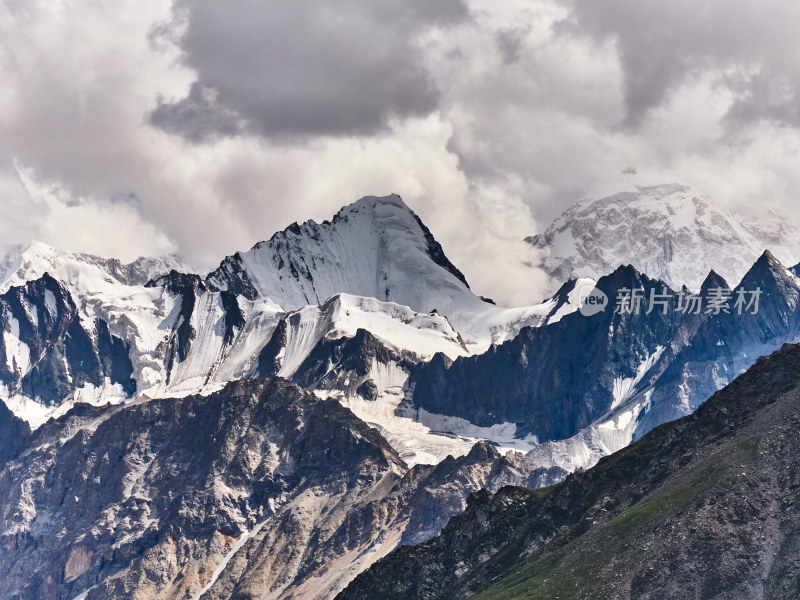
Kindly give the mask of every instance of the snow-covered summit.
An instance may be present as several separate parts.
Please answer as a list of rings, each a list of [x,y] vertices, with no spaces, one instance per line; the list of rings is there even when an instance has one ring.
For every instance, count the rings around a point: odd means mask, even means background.
[[[240,293],[251,299],[268,297],[288,311],[307,305],[321,303],[336,293],[342,292],[394,302],[425,312],[446,310],[455,304],[476,304],[482,301],[471,293],[464,277],[450,262],[425,226],[397,195],[382,197],[369,196],[343,208],[329,221],[294,224],[266,241],[256,244],[251,250],[228,257],[207,278],[212,285]]]
[[[684,185],[669,184],[649,187],[640,186],[609,196],[582,200],[568,209],[542,234],[527,238],[531,244],[550,251],[543,264],[544,269],[558,281],[577,276],[598,277],[622,264],[631,264],[651,277],[661,279],[678,290],[682,284],[697,291],[710,270],[714,270],[732,285],[736,284],[766,248],[786,264],[796,264],[800,258],[800,223],[769,211],[747,214],[713,206],[702,194]]]
[[[141,257],[130,263],[124,263],[118,259],[101,257],[83,253],[63,252],[39,241],[34,241],[27,244],[19,244],[9,247],[0,261],[0,293],[3,293],[13,286],[18,286],[41,277],[46,272],[59,279],[59,273],[64,274],[67,279],[67,272],[74,272],[78,270],[98,270],[102,274],[108,276],[125,285],[143,285],[152,279],[174,270],[184,272],[189,269],[176,254],[153,257]]]

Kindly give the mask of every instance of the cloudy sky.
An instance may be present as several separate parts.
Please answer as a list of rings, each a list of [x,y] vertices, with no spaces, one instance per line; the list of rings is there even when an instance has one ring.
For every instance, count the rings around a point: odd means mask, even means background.
[[[0,0],[0,243],[42,240],[60,248],[131,258],[177,250],[200,272],[297,220],[328,218],[341,206],[369,194],[399,193],[427,224],[478,292],[514,304],[534,301],[547,285],[528,265],[537,259],[521,238],[540,231],[569,204],[592,191],[626,184],[620,170],[635,166],[641,180],[654,183],[680,181],[704,190],[715,202],[769,205],[793,211],[800,178],[800,4],[795,0],[722,0],[654,2],[639,0],[402,0],[295,0],[291,2],[183,0]]]

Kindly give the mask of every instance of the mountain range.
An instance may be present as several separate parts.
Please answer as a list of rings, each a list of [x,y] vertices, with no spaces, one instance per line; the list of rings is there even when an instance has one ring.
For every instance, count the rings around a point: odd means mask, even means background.
[[[569,275],[552,297],[532,306],[506,308],[476,294],[422,221],[398,196],[366,197],[340,210],[329,222],[295,224],[249,250],[232,254],[207,276],[195,275],[175,256],[130,262],[56,251],[39,243],[13,249],[0,267],[0,546],[4,547],[0,596],[12,598],[332,598],[364,569],[400,545],[425,542],[466,507],[469,493],[511,485],[536,487],[557,484],[631,444],[665,422],[689,415],[763,356],[800,339],[800,277],[765,248],[793,257],[791,224],[775,229],[772,216],[733,225],[682,186],[659,186],[575,206],[532,244],[552,250],[548,260]],[[629,265],[628,251],[643,259],[652,242],[643,232],[587,258],[585,250],[605,236],[617,236],[629,218],[668,234],[672,249],[659,260]],[[571,263],[558,254],[565,233],[581,241]],[[635,311],[620,303],[635,290],[646,306]],[[606,298],[605,309],[585,311],[588,296]],[[718,248],[748,249],[732,263]],[[693,297],[706,304],[695,312],[680,304]]]

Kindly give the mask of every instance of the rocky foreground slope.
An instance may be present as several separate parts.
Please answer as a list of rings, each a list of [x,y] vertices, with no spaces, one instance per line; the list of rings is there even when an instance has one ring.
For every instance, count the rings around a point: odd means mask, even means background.
[[[571,475],[562,484],[539,490],[507,487],[494,494],[483,491],[471,496],[466,513],[451,520],[440,536],[418,546],[400,548],[362,574],[339,595],[337,600],[373,599],[542,599],[797,598],[800,591],[800,378],[800,345],[785,345],[780,351],[760,359],[750,370],[715,395],[691,416],[660,426],[639,441],[601,461],[589,471]]]
[[[281,379],[238,380],[213,395],[166,399],[145,399],[112,408],[79,405],[31,433],[26,424],[8,414],[0,415],[0,466],[0,598],[12,600],[81,600],[190,598],[225,599],[331,598],[358,572],[402,542],[412,543],[432,537],[452,515],[462,512],[469,492],[526,481],[524,466],[501,456],[493,447],[479,443],[466,457],[448,459],[436,466],[421,465],[410,469],[380,434],[335,400],[322,400]]]

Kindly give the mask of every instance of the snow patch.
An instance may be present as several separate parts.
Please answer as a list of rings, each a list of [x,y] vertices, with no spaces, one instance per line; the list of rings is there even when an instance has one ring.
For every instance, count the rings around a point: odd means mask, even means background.
[[[47,289],[45,292],[45,304],[48,311],[51,317],[55,319],[58,315],[58,309],[56,300],[55,296],[51,290]]]
[[[210,580],[207,585],[202,588],[193,598],[193,600],[200,600],[203,595],[210,590],[220,577],[229,563],[238,551],[251,539],[257,535],[272,518],[271,517],[259,523],[252,529],[244,532],[235,543],[231,549],[214,571]]]
[[[612,410],[630,398],[636,385],[641,381],[646,374],[655,364],[660,358],[665,348],[659,345],[653,353],[647,356],[645,360],[637,367],[636,375],[631,378],[616,377],[614,381],[612,390],[613,400],[610,409]]]
[[[524,460],[533,468],[546,468],[559,467],[570,473],[580,469],[587,469],[592,467],[602,458],[627,446],[632,442],[639,416],[649,406],[651,390],[645,396],[644,401],[617,411],[586,427],[570,438],[545,442],[528,452]]]
[[[30,347],[19,339],[20,331],[19,321],[16,318],[9,316],[9,326],[3,333],[3,339],[6,351],[6,365],[9,371],[14,372],[27,373],[31,366]]]
[[[437,464],[448,456],[458,457],[466,455],[477,442],[486,441],[496,444],[501,452],[515,451],[524,452],[536,446],[537,440],[532,436],[521,439],[515,437],[516,425],[508,423],[486,428],[476,426],[463,419],[429,413],[423,409],[415,410],[398,410],[405,397],[405,385],[409,374],[397,365],[385,365],[374,361],[369,377],[379,390],[375,401],[365,399],[357,395],[348,397],[343,394],[317,393],[322,396],[334,395],[359,418],[378,430],[409,466],[420,464]]]

